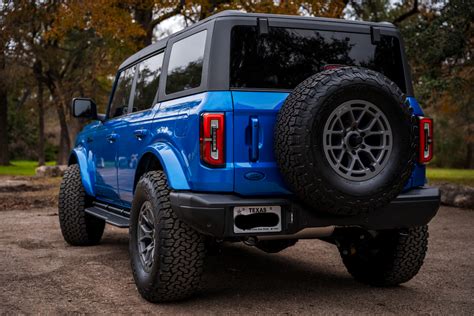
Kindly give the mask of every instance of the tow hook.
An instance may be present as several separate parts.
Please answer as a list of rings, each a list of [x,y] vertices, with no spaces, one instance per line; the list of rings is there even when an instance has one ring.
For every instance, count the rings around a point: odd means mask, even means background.
[[[249,246],[256,246],[258,242],[258,238],[253,236],[250,236],[243,240],[244,244],[248,245]]]

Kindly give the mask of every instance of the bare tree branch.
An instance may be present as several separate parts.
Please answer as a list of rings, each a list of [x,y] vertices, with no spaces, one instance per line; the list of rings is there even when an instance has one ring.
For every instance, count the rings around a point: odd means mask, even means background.
[[[151,21],[149,25],[149,32],[152,32],[155,27],[160,23],[167,19],[172,17],[180,13],[184,7],[185,3],[185,0],[180,0],[179,4],[171,11],[163,14],[161,15],[157,18]]]
[[[413,15],[419,13],[418,2],[418,0],[414,0],[414,2],[412,8],[408,11],[402,14],[393,20],[394,25],[395,24],[398,24]]]

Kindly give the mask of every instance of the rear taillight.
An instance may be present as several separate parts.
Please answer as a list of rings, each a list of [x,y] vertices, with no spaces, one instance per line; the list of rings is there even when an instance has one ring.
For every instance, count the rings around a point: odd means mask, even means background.
[[[214,167],[220,167],[224,166],[225,162],[224,152],[225,148],[224,132],[225,128],[225,113],[204,113],[201,117],[200,146],[201,148],[200,155],[201,153],[201,160],[207,165]]]
[[[419,120],[419,138],[420,142],[419,151],[419,163],[427,163],[432,159],[433,155],[433,120],[422,116]]]

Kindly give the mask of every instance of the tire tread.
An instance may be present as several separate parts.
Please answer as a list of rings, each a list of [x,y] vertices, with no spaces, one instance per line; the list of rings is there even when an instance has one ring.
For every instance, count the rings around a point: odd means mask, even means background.
[[[79,167],[76,163],[67,168],[61,183],[60,188],[58,206],[58,213],[61,231],[65,241],[74,246],[80,246],[95,245],[99,243],[103,234],[105,225],[105,221],[102,220],[85,213],[86,202],[87,198],[83,186]]]
[[[145,187],[153,190],[150,197],[155,198],[160,206],[157,219],[158,223],[159,244],[158,255],[159,271],[155,280],[145,287],[137,286],[140,293],[147,300],[153,302],[161,302],[181,300],[186,298],[195,293],[199,286],[203,267],[205,251],[204,239],[201,235],[179,219],[172,209],[169,197],[170,190],[168,186],[166,176],[163,171],[150,171],[142,176],[137,186],[137,190]],[[135,279],[138,277],[138,267],[132,259],[132,268]],[[131,256],[135,254],[132,250]]]
[[[337,215],[355,215],[368,212],[386,205],[398,195],[411,175],[416,158],[417,141],[415,130],[415,119],[404,95],[396,85],[382,74],[371,70],[359,67],[340,67],[340,68],[323,71],[308,78],[298,85],[287,98],[278,115],[275,130],[274,141],[274,149],[277,162],[284,179],[294,193],[307,204],[325,212]],[[404,159],[399,159],[397,169],[402,171],[388,185],[380,187],[377,194],[366,197],[355,197],[340,191],[336,188],[329,186],[320,174],[314,171],[314,163],[308,159],[308,153],[311,149],[309,138],[313,132],[308,128],[311,122],[322,122],[322,104],[334,97],[342,86],[353,83],[356,78],[358,82],[369,82],[377,86],[397,100],[401,107],[405,122],[410,125],[410,154]]]

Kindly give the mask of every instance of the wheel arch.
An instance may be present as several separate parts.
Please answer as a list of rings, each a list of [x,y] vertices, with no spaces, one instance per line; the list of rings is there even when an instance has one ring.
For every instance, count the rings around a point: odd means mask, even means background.
[[[82,183],[84,187],[86,194],[90,196],[95,196],[94,184],[95,168],[93,164],[93,160],[90,156],[89,160],[85,148],[81,147],[77,147],[72,150],[68,160],[68,166],[75,164],[78,164],[80,169]]]
[[[169,186],[173,189],[180,190],[190,190],[189,183],[184,169],[176,152],[170,144],[162,142],[158,142],[149,146],[142,155],[138,163],[134,178],[133,192],[134,192],[137,184],[142,175],[149,171],[158,170],[163,170],[167,177]]]

